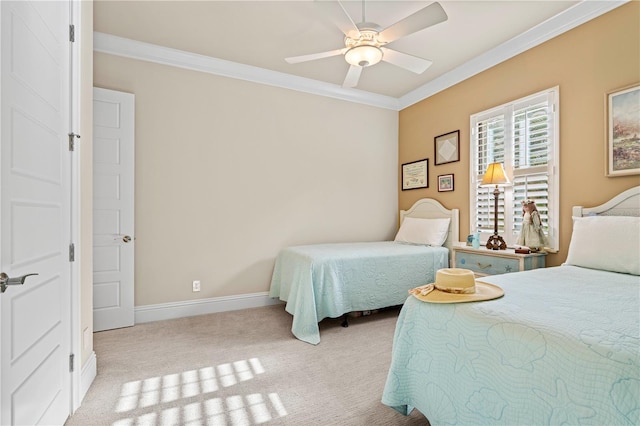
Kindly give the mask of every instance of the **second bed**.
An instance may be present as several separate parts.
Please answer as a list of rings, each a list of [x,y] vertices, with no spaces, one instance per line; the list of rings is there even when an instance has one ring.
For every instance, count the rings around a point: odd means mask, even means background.
[[[372,310],[398,305],[405,301],[408,289],[433,281],[437,270],[449,266],[451,245],[458,240],[459,215],[457,209],[449,210],[433,199],[420,199],[409,209],[400,211],[401,226],[394,241],[324,244],[289,247],[281,251],[277,257],[271,283],[270,296],[277,297],[286,302],[285,308],[293,317],[292,332],[299,340],[318,345],[320,339],[318,323],[325,318],[336,318],[350,312]]]

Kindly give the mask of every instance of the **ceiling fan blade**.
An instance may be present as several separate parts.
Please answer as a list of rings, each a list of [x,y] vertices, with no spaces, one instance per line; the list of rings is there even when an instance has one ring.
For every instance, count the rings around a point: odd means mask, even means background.
[[[342,54],[348,50],[345,48],[340,49],[318,53],[299,56],[285,58],[285,61],[291,64],[299,63],[309,61],[335,56]]]
[[[363,67],[351,65],[344,81],[342,87],[353,87],[357,86]]]
[[[432,65],[432,61],[411,55],[387,48],[381,47],[383,54],[382,60],[413,72],[419,75]]]
[[[435,2],[434,3],[395,23],[386,28],[379,33],[378,40],[385,43],[389,43],[405,36],[445,21],[449,18],[439,3]]]
[[[356,24],[352,19],[339,1],[333,1],[315,0],[314,2],[323,12],[346,36],[354,38],[359,34],[359,30]]]

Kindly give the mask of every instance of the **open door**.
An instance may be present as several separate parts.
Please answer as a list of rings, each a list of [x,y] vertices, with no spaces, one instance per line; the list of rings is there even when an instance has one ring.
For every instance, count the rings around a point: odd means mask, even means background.
[[[70,347],[71,320],[70,243],[70,157],[69,147],[70,99],[69,43],[70,1],[0,1],[1,78],[0,83],[0,267],[4,291],[0,295],[0,425],[62,425],[70,414],[71,382],[70,366],[73,362]],[[31,273],[37,274],[21,280],[20,276]]]
[[[93,294],[94,332],[130,326],[134,326],[134,249],[135,245],[134,228],[134,94],[98,88],[94,88],[94,114],[93,137],[94,144],[93,191],[94,196],[93,257]]]

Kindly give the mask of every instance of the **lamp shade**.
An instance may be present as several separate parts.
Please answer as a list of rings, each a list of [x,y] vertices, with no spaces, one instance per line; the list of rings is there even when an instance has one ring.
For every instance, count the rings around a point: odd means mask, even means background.
[[[377,64],[383,58],[383,52],[378,47],[369,45],[359,45],[348,50],[345,55],[345,59],[349,64],[357,66],[365,67]]]
[[[492,163],[488,165],[488,166],[484,176],[482,180],[481,185],[505,185],[511,183],[507,177],[502,163]]]

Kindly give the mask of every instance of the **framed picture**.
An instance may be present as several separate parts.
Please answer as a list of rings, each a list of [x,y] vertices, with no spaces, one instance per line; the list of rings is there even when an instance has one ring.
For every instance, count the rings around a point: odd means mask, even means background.
[[[458,161],[460,160],[459,145],[459,135],[460,131],[457,130],[452,132],[435,137],[434,139],[435,159],[434,164],[439,165]]]
[[[607,94],[606,98],[607,110],[607,120],[606,127],[607,131],[606,144],[606,176],[618,176],[640,174],[640,113],[640,84],[635,85],[616,90]]]
[[[452,174],[446,174],[444,175],[439,175],[438,178],[438,192],[442,192],[453,191],[454,189],[454,175]]]
[[[402,190],[406,190],[422,188],[428,188],[428,159],[424,159],[413,162],[402,164]]]

